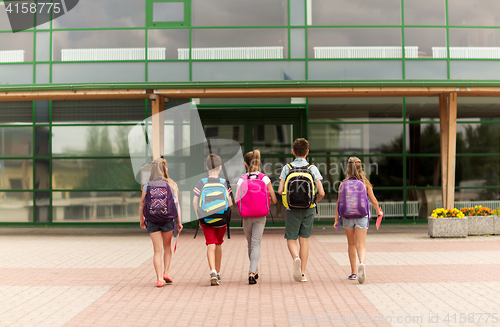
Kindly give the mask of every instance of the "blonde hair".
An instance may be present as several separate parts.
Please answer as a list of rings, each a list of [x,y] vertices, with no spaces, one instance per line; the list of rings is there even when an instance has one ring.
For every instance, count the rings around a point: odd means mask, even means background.
[[[245,154],[244,158],[245,162],[248,166],[248,172],[255,172],[260,170],[261,162],[261,158],[260,151],[258,150],[254,150]]]
[[[173,180],[169,178],[167,171],[167,163],[165,159],[163,158],[159,158],[154,160],[153,160],[151,164],[151,172],[150,176],[149,181],[160,180],[165,180],[171,186],[174,191],[174,193],[177,189],[177,185]]]
[[[365,173],[363,170],[362,164],[360,159],[356,157],[350,157],[347,162],[347,166],[346,179],[347,179],[354,176],[358,179],[362,179],[365,185],[365,186],[369,186],[372,187],[372,185],[368,180],[366,177]]]

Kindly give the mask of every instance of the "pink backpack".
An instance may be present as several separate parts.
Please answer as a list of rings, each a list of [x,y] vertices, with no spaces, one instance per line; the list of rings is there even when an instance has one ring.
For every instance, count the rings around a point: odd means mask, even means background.
[[[239,189],[236,199],[241,217],[249,218],[258,218],[267,216],[269,214],[270,206],[270,196],[268,188],[263,179],[266,176],[260,172],[259,174],[253,173],[242,175],[244,180]],[[255,176],[257,175],[257,178],[250,178],[251,175]]]

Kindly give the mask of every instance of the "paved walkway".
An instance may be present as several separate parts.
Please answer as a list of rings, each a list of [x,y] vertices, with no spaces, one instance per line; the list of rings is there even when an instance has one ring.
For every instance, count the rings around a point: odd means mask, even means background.
[[[174,283],[163,288],[155,288],[151,241],[145,231],[128,229],[0,229],[0,326],[296,326],[349,325],[358,326],[500,326],[500,236],[472,237],[465,239],[432,239],[427,236],[426,226],[382,226],[380,230],[370,229],[367,241],[367,281],[363,285],[346,279],[349,272],[345,235],[330,228],[316,228],[310,242],[311,249],[307,272],[309,282],[297,283],[292,279],[292,262],[283,237],[284,229],[267,229],[263,238],[258,285],[247,285],[248,260],[245,240],[241,230],[232,229],[232,237],[223,244],[222,283],[216,287],[210,287],[203,234],[193,240],[193,231],[183,232],[172,262],[171,273]]]

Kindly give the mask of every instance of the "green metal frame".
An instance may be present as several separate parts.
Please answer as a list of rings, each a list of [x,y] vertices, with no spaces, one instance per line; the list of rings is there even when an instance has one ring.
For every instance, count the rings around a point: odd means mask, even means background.
[[[151,28],[188,28],[191,24],[191,0],[146,0],[146,27]],[[181,22],[153,22],[153,3],[159,3],[162,2],[184,2],[184,20]]]
[[[449,30],[455,28],[500,29],[500,26],[463,26],[449,25],[448,10],[448,0],[445,0],[445,25],[405,25],[404,8],[404,0],[401,0],[401,25],[307,25],[307,7],[304,0],[304,26],[291,26],[289,17],[285,26],[191,26],[191,0],[145,0],[146,12],[145,27],[91,28],[75,28],[55,29],[51,20],[49,29],[36,28],[21,33],[33,33],[33,60],[22,64],[33,64],[33,84],[19,85],[1,85],[0,90],[7,91],[77,90],[126,88],[130,89],[157,88],[217,88],[240,87],[250,88],[275,87],[443,87],[500,87],[500,80],[450,80],[450,61],[493,61],[496,59],[451,59],[449,53]],[[52,67],[54,63],[63,63],[52,59],[53,46],[49,47],[50,61],[38,61],[36,57],[36,31],[49,31],[51,45],[53,38],[53,32],[62,31],[129,30],[145,30],[145,48],[148,49],[148,30],[154,28],[189,29],[189,47],[192,48],[192,29],[287,29],[288,45],[287,59],[264,59],[251,61],[280,61],[285,62],[298,61],[305,62],[305,81],[259,81],[237,82],[192,82],[192,58],[185,60],[168,59],[164,62],[189,62],[189,82],[177,83],[121,83],[69,84],[52,84]],[[308,31],[321,28],[396,28],[401,30],[402,59],[325,59],[329,61],[342,60],[391,60],[402,61],[402,80],[308,81],[308,63],[320,59],[308,58]],[[134,192],[138,190],[111,189],[107,190],[60,190],[52,189],[52,178],[49,179],[50,190],[35,190],[36,172],[36,160],[49,160],[49,168],[51,177],[53,160],[62,159],[121,159],[129,157],[119,156],[100,157],[96,156],[52,156],[52,138],[50,138],[50,155],[41,157],[33,155],[25,157],[0,157],[0,160],[33,160],[33,184],[30,190],[1,190],[1,192],[30,192],[33,198],[33,215],[31,223],[0,223],[0,226],[15,226],[36,227],[57,225],[66,227],[77,226],[137,226],[133,223],[52,223],[52,192],[60,191],[69,192],[80,192],[89,191],[104,192],[127,191]],[[447,58],[405,58],[404,50],[405,40],[405,28],[441,28],[446,29]],[[447,62],[447,80],[406,80],[406,61],[437,60]],[[329,122],[308,122],[309,106],[308,99],[304,105],[288,105],[290,109],[305,108],[305,120],[301,122],[301,136],[307,136],[310,129],[319,124],[403,124],[403,144],[406,144],[406,132],[409,124],[437,124],[439,121],[408,121],[406,115],[406,99],[403,98],[403,115],[401,121]],[[176,23],[160,23],[152,24],[152,3],[164,1],[185,2],[186,24],[181,26]],[[383,154],[352,154],[361,157],[403,157],[403,185],[396,187],[379,187],[380,190],[402,190],[405,203],[407,190],[416,189],[441,189],[437,187],[410,187],[406,185],[407,157],[436,157],[440,154],[432,153],[408,154],[404,145],[401,153]],[[35,128],[41,126],[49,127],[51,135],[53,126],[132,126],[136,123],[100,123],[78,124],[56,123],[52,122],[52,102],[50,102],[49,112],[50,118],[49,124],[36,124],[35,107],[33,102],[33,122],[24,124],[0,124],[0,127],[13,127],[25,126],[33,128],[33,147],[35,144]],[[305,59],[290,59],[291,44],[290,33],[291,28],[305,28]],[[50,191],[50,223],[36,223],[36,193]],[[49,84],[36,84],[36,64],[49,64]],[[241,105],[236,107],[263,110],[268,114],[284,105],[263,105]],[[498,157],[500,153],[457,153],[457,157]],[[498,124],[500,121],[464,121],[458,121],[458,124]],[[315,154],[310,156],[314,158],[329,157],[345,157],[347,154]],[[148,59],[146,50],[146,60],[130,62],[145,62],[145,80],[148,81],[148,62],[162,62]],[[455,189],[500,189],[494,185],[483,187],[458,187]],[[200,109],[223,108],[225,105],[200,105]],[[145,119],[148,115],[148,103],[145,99]],[[288,1],[286,10],[290,18],[290,1]],[[233,123],[241,113],[237,113],[231,118]],[[283,157],[283,155],[263,155],[263,157]],[[9,65],[15,63],[0,63],[0,65]],[[101,61],[105,62],[127,62],[125,61]],[[406,216],[402,220],[413,223],[413,220],[407,221]],[[0,33],[10,33],[9,29]],[[246,61],[244,60],[226,60],[230,61]]]
[[[33,33],[33,60],[23,64],[33,64],[33,84],[25,85],[31,87],[35,85],[36,77],[36,64],[46,63],[50,66],[49,75],[50,84],[52,81],[52,69],[53,63],[63,63],[59,61],[52,61],[52,45],[50,49],[50,61],[36,61],[36,31],[48,31],[50,35],[50,43],[53,39],[53,32],[62,31],[122,30],[145,30],[145,48],[148,48],[148,30],[152,28],[183,29],[189,29],[189,47],[192,48],[192,29],[287,29],[288,59],[264,59],[251,61],[305,61],[305,77],[308,81],[308,62],[319,60],[335,61],[340,60],[393,60],[400,61],[402,66],[402,79],[394,81],[375,81],[383,86],[408,86],[401,83],[406,81],[406,61],[425,60],[447,61],[447,80],[438,81],[430,80],[417,81],[419,86],[451,85],[456,86],[464,85],[469,86],[498,86],[499,82],[495,81],[470,81],[450,80],[450,61],[494,61],[498,59],[450,59],[449,54],[449,31],[454,28],[499,29],[500,26],[473,26],[449,25],[448,12],[448,0],[445,0],[445,25],[413,25],[405,23],[404,10],[404,0],[401,0],[401,24],[391,25],[307,25],[307,6],[304,0],[305,41],[306,49],[305,59],[290,59],[290,29],[303,26],[291,26],[288,17],[286,25],[252,26],[191,26],[191,0],[143,0],[145,4],[145,27],[87,28],[70,28],[54,29],[51,19],[49,29],[41,29],[37,27],[28,31],[22,31],[18,33]],[[323,28],[396,28],[401,30],[402,58],[390,59],[316,59],[308,57],[308,31]],[[446,45],[448,54],[447,58],[405,58],[404,52],[405,38],[405,28],[442,28],[446,30]],[[153,2],[185,2],[185,19],[182,26],[178,22],[152,23],[152,6]],[[192,86],[192,58],[188,60],[181,60],[169,59],[164,62],[189,62],[189,79],[191,83],[183,84]],[[369,81],[348,81],[346,82],[337,82],[341,85],[351,85],[351,83],[365,83]],[[148,80],[148,59],[146,50],[145,69],[145,79]],[[258,83],[276,84],[275,82],[261,81],[254,81],[249,84]],[[296,85],[296,81],[286,81],[281,85]],[[286,12],[290,17],[290,4],[288,0]],[[94,88],[106,88],[106,85],[94,84]],[[12,86],[0,86],[0,90],[12,89]],[[167,87],[176,87],[177,83],[166,83]],[[153,87],[159,83],[146,83],[141,84]],[[101,61],[106,62],[142,62],[140,61]],[[0,33],[10,33],[10,30],[5,30]],[[0,63],[0,65],[8,65],[14,63]],[[78,61],[72,63],[85,63],[85,61]],[[237,83],[225,83],[229,85],[237,85]],[[225,60],[229,61],[246,61],[244,60]],[[113,83],[114,87],[122,83]],[[62,85],[58,87],[66,87],[69,85]],[[23,84],[16,87],[23,88]],[[0,0],[1,3],[9,0]],[[151,60],[157,62],[159,60]],[[97,61],[89,61],[94,63]]]

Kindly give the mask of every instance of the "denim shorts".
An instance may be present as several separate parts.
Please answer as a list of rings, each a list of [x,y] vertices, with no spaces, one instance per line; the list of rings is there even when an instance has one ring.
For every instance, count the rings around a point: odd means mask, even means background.
[[[164,233],[166,233],[174,230],[174,220],[171,220],[165,223],[157,223],[149,221],[146,221],[147,227],[147,232],[150,233],[161,231]]]
[[[368,229],[368,215],[364,217],[355,219],[343,218],[342,217],[342,221],[344,229],[351,229],[355,228],[360,229]]]

